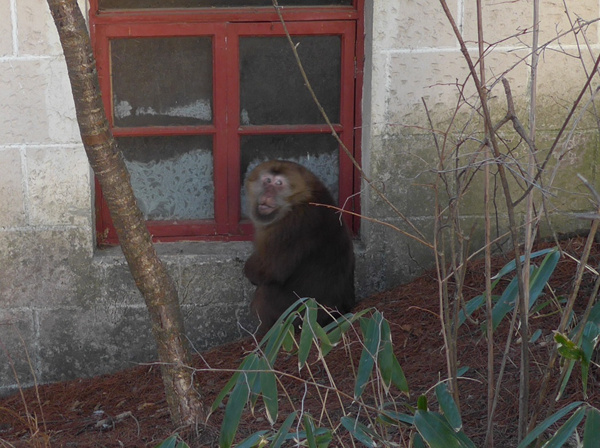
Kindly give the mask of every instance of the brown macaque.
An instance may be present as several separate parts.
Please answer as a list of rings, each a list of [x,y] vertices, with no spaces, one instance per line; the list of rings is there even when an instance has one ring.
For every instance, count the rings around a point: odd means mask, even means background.
[[[264,334],[288,307],[299,298],[307,297],[313,298],[337,315],[349,312],[355,303],[354,280],[354,260],[353,245],[350,232],[335,209],[308,204],[313,203],[335,205],[332,196],[323,183],[312,173],[301,165],[286,161],[274,160],[260,164],[250,172],[245,183],[249,213],[255,229],[254,252],[246,262],[244,270],[246,277],[257,287],[250,307],[260,320],[258,334]],[[331,318],[325,311],[319,310],[318,322],[325,325]]]

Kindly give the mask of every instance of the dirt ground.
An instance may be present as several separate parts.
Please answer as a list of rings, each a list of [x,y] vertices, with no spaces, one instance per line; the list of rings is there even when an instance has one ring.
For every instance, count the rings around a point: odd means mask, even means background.
[[[171,426],[158,366],[154,365],[141,365],[115,374],[43,386],[0,400],[0,447],[46,446],[63,447],[153,447],[177,430]],[[440,329],[437,285],[434,274],[430,273],[394,290],[376,295],[361,302],[357,308],[376,307],[390,323],[395,352],[408,380],[411,397],[396,395],[398,401],[414,406],[419,395],[427,392],[430,404],[434,403],[432,388],[438,380],[446,377],[444,350]],[[470,367],[460,384],[460,403],[465,431],[478,447],[483,445],[486,420],[486,343],[477,324],[461,326],[458,357],[460,365]],[[197,378],[205,402],[210,405],[230,375],[222,369],[235,369],[246,354],[254,348],[253,340],[249,338],[207,351],[196,357],[196,368],[203,369],[210,367],[213,371],[198,371]],[[517,334],[511,348],[496,414],[494,433],[495,446],[505,448],[516,446],[516,424],[518,412],[518,393],[520,348]],[[553,307],[544,309],[544,315],[534,314],[530,321],[533,330],[542,329],[542,335],[531,349],[531,404],[537,399],[542,372],[551,347],[552,330],[557,327],[558,315]],[[354,377],[345,349],[341,347],[334,350],[326,359],[329,369],[339,388],[353,391]],[[299,404],[300,396],[305,410],[317,418],[321,415],[321,400],[314,390],[305,391],[303,384],[296,380],[281,376],[293,403]],[[570,290],[577,264],[563,255],[551,280],[551,287],[556,296],[565,296]],[[238,431],[241,438],[255,431],[269,427],[259,402],[255,414],[246,413]],[[483,262],[478,261],[471,264],[466,284],[467,299],[481,293],[484,287]],[[576,367],[564,398],[556,408],[575,400],[582,400],[580,373]],[[588,387],[588,402],[600,407],[599,371],[597,366],[591,366]],[[276,366],[278,370],[298,375],[297,361],[293,356],[281,355]],[[585,241],[579,238],[562,241],[562,249],[578,259]],[[496,369],[497,374],[508,325],[501,325],[495,339]],[[593,286],[594,276],[586,273],[577,307],[582,308]],[[291,412],[291,405],[280,391],[280,420]],[[407,430],[399,430],[390,436],[398,446],[406,446]],[[210,418],[208,424],[215,429],[220,427],[223,410],[219,409]],[[329,397],[326,408],[331,416],[339,419],[338,404]],[[596,243],[589,264],[597,267],[600,260],[600,245]],[[315,362],[312,366],[316,376],[325,378],[325,371]],[[499,256],[494,262],[495,273],[509,258]],[[331,446],[352,446],[348,438],[332,442]],[[361,347],[353,343],[351,350],[356,361]],[[211,446],[208,442],[195,442],[195,446]],[[547,289],[545,298],[551,297]],[[342,405],[352,408],[349,402]]]

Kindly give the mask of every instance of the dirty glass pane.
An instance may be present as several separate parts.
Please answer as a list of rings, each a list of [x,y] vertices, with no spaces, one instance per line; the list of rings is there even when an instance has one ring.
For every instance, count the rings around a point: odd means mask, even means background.
[[[242,216],[247,216],[246,198],[243,184],[248,173],[259,164],[268,160],[281,159],[297,162],[307,168],[320,178],[332,194],[334,201],[338,202],[339,188],[339,155],[337,142],[330,134],[315,134],[313,135],[283,135],[245,136],[241,137],[241,200]]]
[[[178,137],[122,137],[117,139],[131,177],[131,181],[137,200],[146,220],[170,220],[210,219],[214,217],[214,199],[212,137],[206,136],[180,136]]]
[[[118,127],[141,126],[196,125],[212,123],[212,43],[210,37],[170,37],[168,38],[151,38],[117,39],[111,41],[111,63],[114,125]]]
[[[99,0],[99,6],[101,10],[108,9],[124,9],[147,8],[153,9],[166,8],[179,8],[224,7],[263,6],[268,7],[272,7],[272,0]],[[352,0],[278,0],[279,6],[320,6],[333,5],[337,6],[341,5],[352,6]]]
[[[287,39],[283,37],[249,37],[240,39],[240,121],[242,125],[315,124],[325,123],[305,85]],[[293,38],[308,78],[318,98],[332,122],[339,122],[340,111],[341,41],[340,36],[302,36]]]

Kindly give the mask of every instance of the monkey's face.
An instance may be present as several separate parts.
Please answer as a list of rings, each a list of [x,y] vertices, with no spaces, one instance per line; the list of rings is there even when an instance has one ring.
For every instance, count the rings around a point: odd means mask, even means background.
[[[256,224],[261,224],[265,225],[271,223],[284,216],[290,210],[290,198],[292,191],[289,179],[284,174],[274,172],[269,170],[265,170],[260,172],[256,179],[250,179],[248,186],[249,207],[251,211],[251,217]]]

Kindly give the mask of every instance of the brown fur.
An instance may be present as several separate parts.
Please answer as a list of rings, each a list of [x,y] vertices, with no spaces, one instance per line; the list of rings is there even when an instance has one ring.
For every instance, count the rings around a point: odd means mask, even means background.
[[[251,306],[261,322],[259,333],[265,333],[286,309],[300,297],[311,297],[327,307],[342,313],[348,312],[355,303],[354,282],[354,259],[353,246],[350,233],[337,212],[329,208],[309,205],[309,202],[334,205],[331,194],[319,179],[307,169],[295,163],[275,160],[258,165],[248,176],[246,183],[249,210],[255,229],[254,252],[246,262],[244,270],[247,277],[257,287]],[[320,311],[318,321],[323,324],[329,320],[327,313]],[[269,205],[269,213],[259,212],[260,203]],[[273,181],[282,183],[273,187]]]

